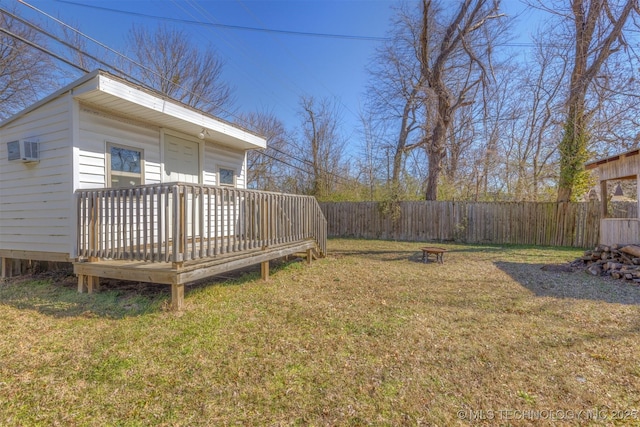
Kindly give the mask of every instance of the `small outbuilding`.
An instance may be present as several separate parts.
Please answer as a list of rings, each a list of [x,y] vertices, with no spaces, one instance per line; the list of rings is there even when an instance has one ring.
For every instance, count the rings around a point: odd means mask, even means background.
[[[326,222],[314,197],[261,192],[246,189],[247,151],[266,148],[266,140],[261,136],[104,71],[96,70],[0,123],[0,258],[3,276],[10,275],[15,260],[34,260],[73,263],[80,291],[97,289],[100,277],[172,284],[174,306],[182,305],[183,284],[226,271],[262,262],[264,277],[268,272],[268,260],[301,251],[324,254],[326,242]]]
[[[633,198],[637,204],[640,199],[640,186],[638,181],[640,176],[640,149],[634,149],[623,153],[614,155],[584,164],[587,170],[597,170],[600,183],[600,198],[602,205],[600,225],[600,243],[606,245],[632,243],[640,243],[640,218],[614,218],[610,215],[609,203],[616,197],[616,193],[609,197],[609,183],[616,182],[616,186],[614,191],[621,192],[620,181],[629,181],[635,189],[636,194]],[[621,199],[622,196],[618,194],[616,198]],[[640,209],[634,209],[635,212],[640,212]]]

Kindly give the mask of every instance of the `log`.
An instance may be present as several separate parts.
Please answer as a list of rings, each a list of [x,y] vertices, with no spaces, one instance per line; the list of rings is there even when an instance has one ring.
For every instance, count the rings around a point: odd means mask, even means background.
[[[640,257],[640,246],[636,245],[628,245],[620,249],[620,251],[633,256],[634,257]]]
[[[620,253],[620,259],[626,264],[633,264],[633,262],[631,258],[627,256],[622,253]]]
[[[604,269],[606,270],[619,270],[623,268],[625,266],[622,264],[611,261],[606,264],[607,266],[608,267]]]
[[[583,256],[570,264],[576,268],[580,263],[586,267],[587,273],[597,276],[600,275],[609,275],[613,278],[620,279],[625,279],[634,283],[640,283],[640,244],[615,244],[610,246],[604,245],[599,245],[592,250],[585,251]]]
[[[597,264],[592,264],[586,271],[595,276],[601,275],[603,270],[601,266]]]

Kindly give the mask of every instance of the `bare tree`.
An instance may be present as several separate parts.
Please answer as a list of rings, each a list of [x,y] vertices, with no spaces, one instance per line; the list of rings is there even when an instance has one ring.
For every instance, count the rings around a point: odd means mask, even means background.
[[[371,112],[360,112],[361,131],[363,142],[360,154],[356,161],[358,180],[363,186],[365,200],[377,200],[381,196],[379,191],[386,180],[385,173],[385,167],[386,163],[385,150],[380,146],[379,141],[382,140],[386,131],[385,126],[387,122],[377,120],[372,116]]]
[[[577,197],[585,190],[586,174],[584,170],[584,162],[588,160],[589,122],[593,112],[588,109],[588,95],[602,68],[613,55],[621,51],[627,45],[624,35],[625,27],[638,12],[637,0],[612,1],[606,0],[571,0],[569,11],[557,8],[553,10],[561,10],[572,23],[570,32],[575,49],[571,59],[571,72],[566,109],[566,117],[564,127],[564,134],[559,145],[560,157],[560,175],[558,187],[558,201],[568,201]]]
[[[448,17],[444,14],[444,10],[431,0],[422,0],[422,20],[420,40],[420,57],[421,73],[425,82],[425,94],[434,120],[425,131],[425,142],[428,154],[429,174],[426,185],[426,200],[436,200],[438,184],[443,167],[442,162],[446,155],[447,134],[453,121],[456,110],[474,101],[472,95],[481,87],[489,84],[491,77],[491,68],[493,44],[497,35],[501,31],[499,5],[498,1],[480,0],[462,0],[454,14]],[[437,25],[438,22],[446,22],[443,26]]]
[[[263,151],[252,150],[248,153],[247,162],[247,187],[267,191],[284,191],[284,179],[292,174],[291,165],[291,160],[289,156],[291,140],[282,122],[271,113],[258,112],[242,115],[242,121],[267,139],[267,148]]]
[[[392,161],[390,170],[389,195],[390,199],[397,200],[401,193],[401,177],[405,167],[404,158],[407,153],[420,145],[421,130],[424,114],[424,101],[422,95],[423,77],[420,72],[419,49],[420,28],[415,19],[415,15],[407,4],[401,4],[392,23],[393,30],[390,34],[390,40],[377,50],[374,60],[369,68],[371,79],[368,89],[369,110],[372,120],[387,128],[391,127],[390,122],[394,122],[395,133],[389,134],[386,150],[391,152]]]
[[[605,156],[640,147],[640,139],[640,82],[634,75],[639,61],[632,57],[632,52],[630,48],[628,54],[616,56],[605,64],[594,81],[592,85],[594,96],[590,126],[591,139],[588,150],[599,156]]]
[[[566,88],[564,84],[568,73],[567,48],[561,44],[553,43],[553,35],[548,33],[538,34],[534,40],[535,48],[533,59],[521,65],[517,75],[509,79],[514,82],[510,89],[513,106],[510,114],[513,118],[514,125],[511,131],[512,146],[509,151],[510,155],[509,159],[511,168],[515,175],[512,191],[515,200],[538,200],[548,181],[557,181],[557,142],[562,130],[562,107]]]
[[[186,104],[213,114],[223,115],[224,111],[229,109],[232,103],[232,94],[230,86],[222,80],[223,62],[211,47],[201,50],[188,43],[190,38],[185,31],[172,28],[165,25],[159,25],[154,33],[142,26],[133,26],[129,32],[128,39],[129,47],[138,62],[146,68],[132,68],[131,73],[141,81],[159,91]]]
[[[51,73],[54,66],[46,54],[30,46],[18,38],[23,38],[44,47],[45,43],[41,35],[33,29],[13,19],[7,14],[0,12],[0,62],[0,119],[6,118],[29,105],[42,96],[42,92],[46,92],[54,87],[55,73]]]
[[[300,101],[301,133],[297,143],[296,158],[299,162],[299,168],[306,171],[300,178],[300,182],[307,183],[303,191],[317,197],[326,197],[337,188],[340,181],[347,180],[347,166],[343,160],[345,142],[339,131],[340,116],[336,104],[327,99],[317,101],[312,97],[302,97]]]

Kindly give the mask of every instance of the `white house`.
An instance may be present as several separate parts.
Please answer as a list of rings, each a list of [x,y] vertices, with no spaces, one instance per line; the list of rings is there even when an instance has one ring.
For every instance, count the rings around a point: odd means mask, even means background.
[[[0,124],[0,257],[55,261],[73,260],[77,255],[76,221],[74,192],[79,189],[112,187],[180,181],[191,183],[245,187],[247,150],[265,148],[266,142],[264,138],[98,69],[81,78]],[[17,150],[33,147],[33,157],[25,158]]]
[[[266,148],[265,138],[104,71],[97,69],[21,112],[0,123],[0,255],[4,277],[15,260],[70,261],[79,276],[79,291],[96,289],[101,277],[172,284],[174,306],[180,307],[185,283],[251,264],[263,263],[263,276],[268,276],[268,260],[304,250],[324,254],[326,246],[326,222],[314,198],[246,190],[246,154],[248,150]]]

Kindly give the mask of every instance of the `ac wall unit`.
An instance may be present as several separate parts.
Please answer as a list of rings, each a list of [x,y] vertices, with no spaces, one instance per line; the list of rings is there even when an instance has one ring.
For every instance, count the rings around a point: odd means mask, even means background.
[[[8,155],[8,160],[11,161],[34,162],[39,162],[39,144],[37,141],[19,140],[17,141],[12,141],[7,143]]]

